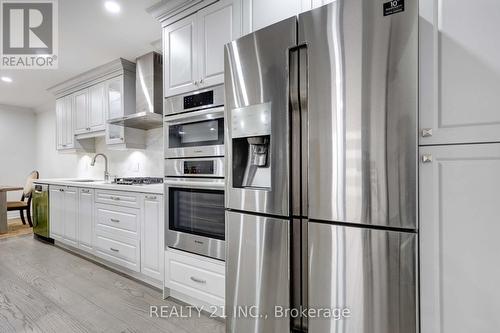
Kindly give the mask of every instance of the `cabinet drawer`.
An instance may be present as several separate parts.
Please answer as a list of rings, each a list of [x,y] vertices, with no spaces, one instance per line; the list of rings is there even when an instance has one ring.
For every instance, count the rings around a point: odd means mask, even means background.
[[[140,208],[140,204],[139,195],[128,192],[114,191],[96,191],[96,202],[99,203],[110,204],[128,207],[133,208]]]
[[[138,232],[139,216],[139,210],[137,209],[125,207],[119,207],[111,205],[96,204],[96,221],[98,227],[110,228],[114,228],[126,231],[133,233],[129,236],[133,236]]]
[[[140,271],[139,258],[140,254],[139,247],[139,241],[120,237],[114,234],[106,232],[101,230],[97,230],[95,236],[95,240],[94,240],[96,255],[104,259],[135,271]]]
[[[165,253],[166,262],[165,265],[166,269],[165,284],[167,287],[211,304],[216,305],[223,305],[225,292],[225,263],[214,260],[169,249]]]

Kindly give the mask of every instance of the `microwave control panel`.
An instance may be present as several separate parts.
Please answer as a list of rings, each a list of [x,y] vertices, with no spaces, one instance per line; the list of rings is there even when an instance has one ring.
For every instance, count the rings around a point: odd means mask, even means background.
[[[207,105],[210,105],[214,103],[214,94],[213,90],[209,91],[208,91],[196,94],[190,95],[184,97],[184,109],[190,109]]]

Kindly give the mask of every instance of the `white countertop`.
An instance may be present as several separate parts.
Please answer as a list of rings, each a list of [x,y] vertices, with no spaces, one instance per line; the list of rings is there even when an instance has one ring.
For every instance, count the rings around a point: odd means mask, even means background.
[[[43,184],[84,188],[102,189],[107,190],[124,191],[144,193],[157,194],[163,194],[164,190],[163,184],[141,185],[121,185],[109,183],[102,181],[97,180],[92,182],[83,182],[78,179],[38,179],[33,183]]]

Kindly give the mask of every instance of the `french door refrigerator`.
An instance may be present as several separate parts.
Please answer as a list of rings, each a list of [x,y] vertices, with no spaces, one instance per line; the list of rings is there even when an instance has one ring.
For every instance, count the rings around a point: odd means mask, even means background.
[[[226,298],[227,332],[244,333],[304,332],[321,333],[410,333],[418,331],[417,262],[417,95],[418,12],[416,0],[338,0],[330,4],[285,20],[225,45],[226,147]],[[289,309],[314,311],[299,315]],[[321,310],[332,309],[330,314],[318,315]]]

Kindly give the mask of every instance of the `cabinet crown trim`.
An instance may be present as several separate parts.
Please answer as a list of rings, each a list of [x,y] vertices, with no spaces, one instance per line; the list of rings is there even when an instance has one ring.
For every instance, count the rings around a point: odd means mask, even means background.
[[[119,58],[115,60],[80,74],[63,82],[49,88],[46,90],[55,95],[56,98],[60,98],[82,89],[87,88],[100,82],[116,76],[122,75],[128,72],[135,76],[136,64],[123,58]]]
[[[145,10],[156,19],[161,22],[163,26],[171,24],[178,20],[195,13],[202,8],[207,6],[219,0],[162,0]]]

